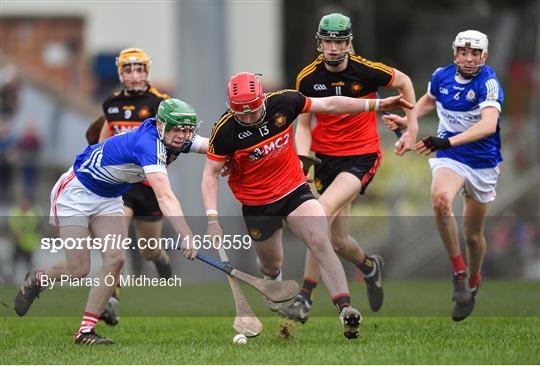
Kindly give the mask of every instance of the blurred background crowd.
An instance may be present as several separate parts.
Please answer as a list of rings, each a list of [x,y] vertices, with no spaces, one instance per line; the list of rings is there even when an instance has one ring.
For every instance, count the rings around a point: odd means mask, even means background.
[[[23,2],[2,0],[0,24],[0,173],[1,187],[0,283],[19,282],[30,265],[45,265],[54,260],[53,255],[39,250],[39,237],[55,234],[47,224],[50,189],[60,174],[72,164],[76,155],[86,147],[85,132],[90,123],[101,114],[101,104],[106,96],[120,87],[114,59],[122,48],[137,47],[145,49],[152,59],[151,84],[172,96],[185,100],[193,105],[204,122],[199,133],[208,136],[213,124],[225,109],[226,83],[231,74],[241,71],[260,72],[266,91],[294,87],[296,74],[316,56],[315,34],[321,15],[339,11],[353,19],[354,51],[369,60],[376,60],[399,69],[411,77],[418,98],[424,93],[433,70],[452,62],[451,42],[459,31],[476,29],[488,34],[490,42],[488,65],[494,68],[503,86],[506,98],[501,119],[504,162],[496,200],[491,206],[486,233],[488,248],[485,267],[486,277],[540,279],[540,151],[538,144],[540,137],[540,1],[492,0],[458,1],[392,0],[320,1],[194,1],[144,2],[118,1]],[[386,255],[389,278],[432,278],[446,275],[447,260],[435,229],[429,194],[431,176],[426,159],[410,153],[400,158],[392,154],[393,135],[381,125],[380,131],[385,158],[368,194],[358,199],[352,212],[351,231],[368,250]],[[199,191],[204,159],[186,156],[169,169],[173,187],[191,221],[204,214]],[[286,243],[286,277],[301,276],[304,248],[291,238]],[[231,227],[242,229],[239,206],[223,183],[220,211],[230,216]],[[207,270],[183,271],[186,266],[180,258],[175,258],[178,270],[189,280],[211,280]],[[420,138],[436,131],[436,115],[420,120]],[[153,270],[135,256],[126,270],[137,273]],[[233,259],[254,268],[253,253],[233,253]],[[349,275],[355,276],[354,270],[348,267]]]

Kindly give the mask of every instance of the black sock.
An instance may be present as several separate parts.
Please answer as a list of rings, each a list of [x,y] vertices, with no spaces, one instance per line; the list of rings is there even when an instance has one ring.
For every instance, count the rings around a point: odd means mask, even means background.
[[[358,263],[357,266],[364,275],[366,276],[370,275],[373,271],[375,266],[375,262],[368,256],[366,255],[364,256],[364,260],[362,263]]]
[[[312,299],[311,301],[312,292],[315,288],[317,286],[317,282],[307,278],[304,278],[303,286],[300,292],[301,297],[302,296],[311,303]]]
[[[348,293],[342,293],[333,297],[332,300],[334,304],[338,309],[341,312],[342,309],[350,306],[351,305],[350,294]]]

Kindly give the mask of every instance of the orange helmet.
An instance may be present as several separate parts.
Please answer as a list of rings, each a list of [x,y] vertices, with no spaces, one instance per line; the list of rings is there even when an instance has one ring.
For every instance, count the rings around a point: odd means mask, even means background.
[[[122,50],[119,55],[116,59],[116,64],[119,77],[120,81],[123,82],[122,71],[123,67],[127,64],[144,64],[148,76],[147,81],[150,77],[150,66],[152,61],[143,49],[137,48],[128,48]]]

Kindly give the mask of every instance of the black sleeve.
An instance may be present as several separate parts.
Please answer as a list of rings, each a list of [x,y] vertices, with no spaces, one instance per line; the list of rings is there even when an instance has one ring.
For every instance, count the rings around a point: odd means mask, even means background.
[[[308,86],[309,82],[309,78],[307,77],[303,77],[302,79],[298,79],[298,76],[297,78],[297,90],[301,93],[305,95],[307,95],[309,92]],[[297,75],[300,76],[300,75],[301,74]]]
[[[303,113],[307,103],[309,99],[300,92],[295,90],[289,89],[275,93],[279,95],[279,103],[282,103],[283,107],[291,114],[294,120],[299,114]]]
[[[390,67],[378,62],[371,62],[367,61],[366,70],[367,75],[367,79],[374,83],[374,88],[383,87],[390,87],[393,83],[395,74],[394,69]]]
[[[111,97],[109,97],[103,102],[102,106],[103,114],[105,117],[106,119],[108,116],[108,112],[107,114],[108,108],[108,106],[110,102]]]
[[[210,155],[218,160],[225,160],[226,157],[234,153],[234,147],[233,143],[234,139],[234,132],[233,128],[234,118],[232,113],[227,112],[216,122],[212,130],[209,141],[208,155]]]

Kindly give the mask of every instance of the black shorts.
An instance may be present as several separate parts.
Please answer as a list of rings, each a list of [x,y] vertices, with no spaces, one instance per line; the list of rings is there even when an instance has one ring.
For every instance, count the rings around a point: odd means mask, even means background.
[[[316,153],[316,156],[321,159],[322,163],[315,165],[314,184],[319,194],[322,194],[336,178],[340,173],[345,172],[351,173],[361,181],[362,185],[360,194],[364,194],[366,189],[373,178],[381,162],[382,153],[371,153],[362,155],[350,156],[330,156]]]
[[[157,199],[153,190],[150,186],[142,183],[135,183],[131,189],[123,195],[124,205],[130,208],[134,211],[134,218],[139,220],[152,222],[160,220],[163,215],[160,209]]]
[[[265,205],[253,206],[243,205],[242,208],[244,219],[250,237],[255,241],[264,241],[271,237],[276,231],[282,228],[284,219],[304,202],[315,198],[308,185],[302,185],[286,196],[275,202]]]

